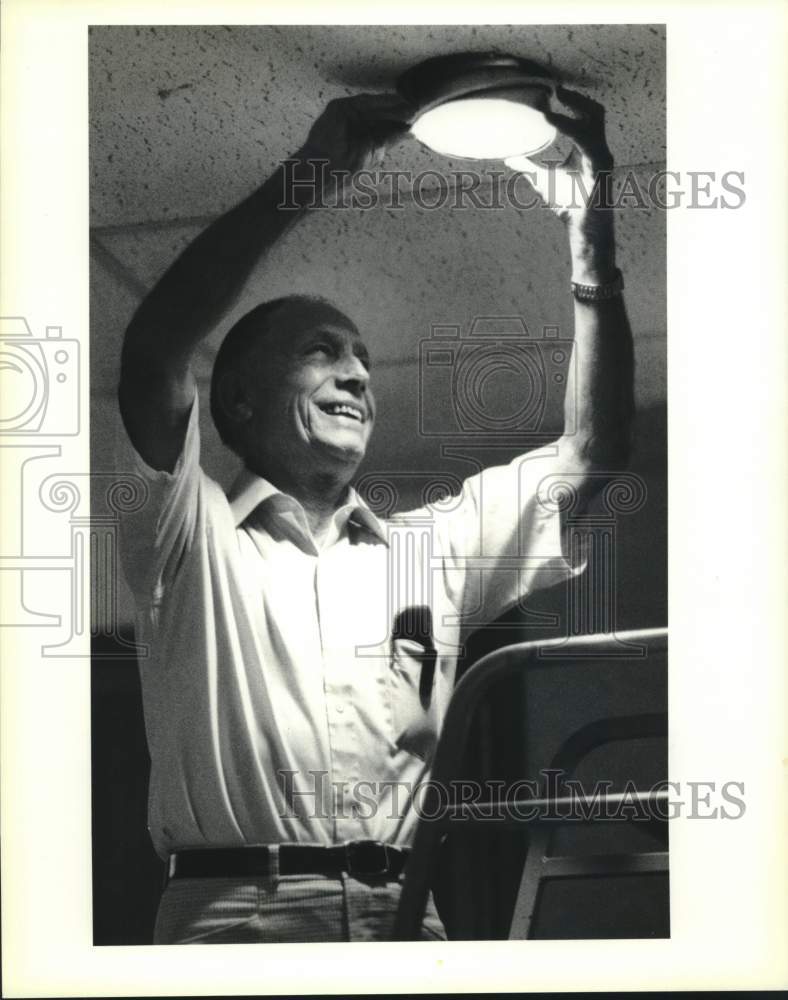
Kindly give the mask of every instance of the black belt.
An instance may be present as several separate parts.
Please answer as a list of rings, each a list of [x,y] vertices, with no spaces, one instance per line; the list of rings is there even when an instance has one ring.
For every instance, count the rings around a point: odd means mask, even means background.
[[[403,872],[409,853],[409,848],[395,848],[379,841],[359,840],[333,846],[283,844],[278,847],[279,861],[278,870],[281,875],[304,874],[319,874],[338,875],[343,872],[353,876],[383,876],[393,881]],[[185,850],[170,855],[168,872],[169,878],[254,877],[267,876],[271,871],[271,853],[266,846]]]

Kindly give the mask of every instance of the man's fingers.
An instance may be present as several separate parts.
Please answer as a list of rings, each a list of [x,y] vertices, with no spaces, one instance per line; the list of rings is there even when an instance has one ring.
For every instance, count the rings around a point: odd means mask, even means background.
[[[372,126],[379,124],[395,129],[406,131],[410,128],[413,119],[412,115],[399,109],[389,111],[365,110],[359,113],[356,117],[358,121]]]
[[[354,103],[372,105],[387,106],[406,105],[407,103],[401,96],[393,92],[365,92],[342,99]]]
[[[410,128],[413,112],[409,105],[395,95],[382,102],[378,99],[384,95],[358,95],[364,99],[353,104],[351,115],[354,134],[367,137],[377,144],[391,144],[403,136]]]
[[[365,121],[362,126],[364,134],[376,144],[391,144],[397,139],[405,135],[409,128],[408,124],[393,120],[387,121],[382,121],[379,119],[371,119]]]
[[[574,117],[549,110],[544,113],[546,120],[556,128],[559,132],[568,137],[582,154],[586,155],[600,167],[604,167],[612,160],[605,137],[605,109],[600,103],[578,92],[558,87],[555,92],[563,104],[574,113]]]
[[[595,100],[579,92],[559,86],[556,89],[556,95],[562,104],[582,117],[590,119],[604,119],[605,110],[603,105]]]
[[[379,94],[371,94],[366,93],[338,100],[340,105],[364,118],[376,118],[402,122],[409,124],[415,114],[415,109],[407,102],[396,94],[383,93]]]
[[[577,118],[572,118],[566,115],[548,110],[545,110],[544,115],[547,122],[552,125],[561,133],[573,140],[576,140],[584,130],[584,124],[583,119]]]

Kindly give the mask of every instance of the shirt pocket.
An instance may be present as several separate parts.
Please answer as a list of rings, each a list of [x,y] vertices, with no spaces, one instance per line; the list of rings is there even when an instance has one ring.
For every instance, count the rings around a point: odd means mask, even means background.
[[[412,639],[393,639],[387,679],[389,691],[394,744],[428,763],[433,756],[438,736],[438,714],[435,687],[435,677],[437,658],[435,648]]]

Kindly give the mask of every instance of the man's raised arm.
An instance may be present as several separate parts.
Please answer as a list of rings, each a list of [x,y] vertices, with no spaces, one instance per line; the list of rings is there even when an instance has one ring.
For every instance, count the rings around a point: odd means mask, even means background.
[[[306,144],[292,157],[296,162],[291,172],[280,166],[260,188],[209,226],[181,254],[139,306],[124,336],[118,394],[121,413],[130,439],[141,456],[153,468],[171,471],[180,452],[196,384],[190,363],[196,346],[216,327],[237,298],[254,266],[321,193],[321,180],[330,180],[332,170],[353,172],[373,165],[387,146],[407,128],[406,109],[399,99],[390,95],[361,95],[331,102],[310,131]],[[324,171],[308,161],[328,161]],[[304,182],[286,191],[292,180]]]
[[[573,142],[574,147],[565,164],[552,172],[523,158],[509,164],[525,172],[567,228],[572,262],[572,282],[591,289],[578,289],[574,305],[574,362],[570,367],[565,404],[568,427],[571,418],[575,431],[560,438],[560,463],[583,498],[592,495],[604,481],[596,473],[614,473],[628,464],[633,420],[633,355],[631,330],[621,294],[615,291],[619,275],[615,262],[613,212],[610,206],[610,184],[613,159],[605,139],[603,106],[578,93],[558,87],[558,96],[576,117],[550,112],[545,117]],[[598,292],[612,296],[594,301],[592,296]]]

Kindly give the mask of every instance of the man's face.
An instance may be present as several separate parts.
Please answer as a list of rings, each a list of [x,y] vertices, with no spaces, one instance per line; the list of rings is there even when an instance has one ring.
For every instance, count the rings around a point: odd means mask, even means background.
[[[263,469],[282,469],[291,477],[310,471],[327,472],[349,480],[364,456],[375,419],[375,404],[369,385],[369,357],[360,336],[351,326],[311,316],[307,311],[305,315],[282,316],[274,330],[262,337],[259,347],[252,351],[244,378],[247,396],[253,408],[248,437],[250,456]]]

